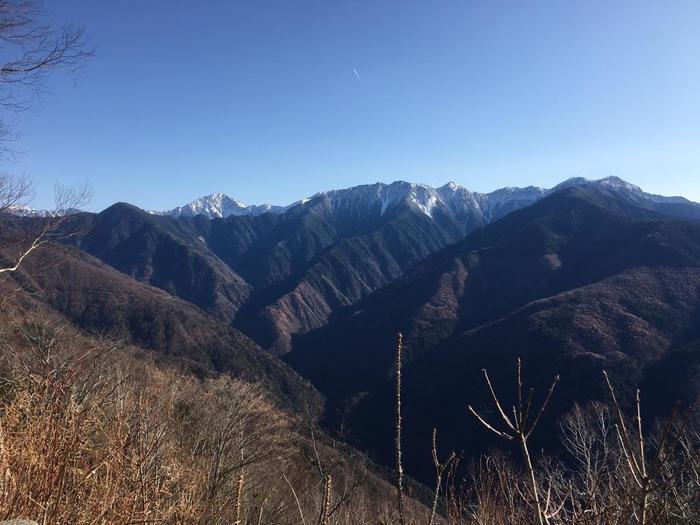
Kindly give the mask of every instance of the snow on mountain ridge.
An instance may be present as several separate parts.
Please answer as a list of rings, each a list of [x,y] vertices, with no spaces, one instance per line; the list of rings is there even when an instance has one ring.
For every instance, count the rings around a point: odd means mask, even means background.
[[[5,211],[10,214],[21,217],[41,217],[45,218],[54,217],[61,217],[83,213],[83,210],[75,208],[61,209],[50,210],[44,209],[35,209],[26,205],[17,205],[11,206]]]
[[[403,204],[414,208],[430,218],[439,222],[449,217],[466,230],[471,229],[473,225],[489,222],[519,208],[533,203],[544,195],[545,190],[533,187],[523,188],[504,188],[488,194],[474,192],[453,182],[437,187],[425,184],[397,181],[389,184],[378,183],[322,192],[316,194],[309,200],[313,203],[325,201],[333,212],[358,217],[365,217],[375,214],[381,216],[398,205]]]
[[[402,203],[412,206],[433,219],[438,211],[451,215],[459,220],[466,220],[470,217],[477,217],[487,223],[515,210],[527,206],[552,193],[570,187],[594,185],[609,191],[624,193],[627,198],[644,208],[650,205],[684,205],[697,206],[700,210],[700,205],[682,197],[669,197],[647,193],[637,186],[615,176],[594,180],[579,177],[571,178],[549,189],[534,186],[522,187],[506,187],[487,193],[474,192],[452,181],[436,188],[426,184],[401,181],[361,185],[348,188],[325,191],[286,206],[277,206],[269,204],[248,205],[223,193],[216,193],[198,198],[191,202],[167,211],[148,211],[152,214],[179,217],[193,217],[201,214],[211,219],[233,216],[255,216],[267,213],[281,214],[296,206],[311,206],[320,199],[327,199],[333,211],[344,211],[359,216],[375,213],[381,216],[397,205]],[[81,210],[51,211],[31,208],[27,206],[18,206],[6,211],[15,215],[30,217],[71,214]]]
[[[225,218],[230,216],[259,215],[266,212],[281,213],[285,211],[289,207],[281,207],[268,204],[254,205],[248,205],[225,194],[221,193],[215,193],[210,195],[199,198],[187,204],[165,212],[150,212],[152,213],[177,217],[193,217],[199,215],[203,215],[211,219],[216,218]]]
[[[634,197],[639,201],[649,201],[658,204],[698,204],[686,198],[678,196],[664,196],[645,192],[643,189],[616,176],[609,176],[605,178],[593,180],[582,177],[577,177],[566,180],[548,191],[548,194],[568,187],[588,185],[596,185],[614,191],[623,192],[629,196]]]
[[[437,188],[426,184],[397,181],[390,183],[376,183],[320,192],[310,197],[286,206],[274,206],[267,204],[249,206],[222,193],[217,193],[197,199],[189,204],[159,214],[190,217],[200,214],[213,218],[223,218],[233,215],[259,215],[263,213],[283,213],[296,206],[308,206],[325,199],[334,212],[347,212],[358,217],[373,213],[383,215],[399,204],[404,203],[415,208],[433,219],[438,211],[451,215],[459,220],[466,220],[471,217],[479,217],[486,222],[490,222],[520,208],[527,206],[552,193],[566,188],[592,184],[611,191],[623,192],[631,198],[641,203],[646,201],[658,204],[678,203],[693,204],[689,200],[679,197],[666,197],[646,193],[641,188],[619,178],[613,176],[593,181],[582,177],[569,179],[550,189],[533,186],[523,187],[506,187],[487,193],[474,192],[454,182],[449,182]]]

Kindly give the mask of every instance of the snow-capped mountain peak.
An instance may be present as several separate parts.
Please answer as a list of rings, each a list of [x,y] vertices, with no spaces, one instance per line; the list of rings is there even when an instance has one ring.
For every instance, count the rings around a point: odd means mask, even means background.
[[[199,215],[203,215],[211,219],[218,218],[225,218],[230,216],[257,215],[268,212],[279,213],[285,211],[287,207],[274,206],[269,204],[253,205],[248,205],[223,193],[215,193],[210,195],[199,198],[187,204],[165,212],[158,212],[159,214],[168,215],[176,217],[193,217]]]
[[[459,185],[452,181],[451,181],[437,189],[439,190],[456,191],[463,188]]]
[[[371,214],[385,215],[389,211],[401,204],[414,208],[433,219],[448,216],[465,226],[474,223],[488,222],[518,208],[531,204],[544,195],[545,191],[539,188],[507,188],[486,194],[474,192],[452,182],[436,188],[426,184],[397,181],[389,184],[379,183],[323,192],[315,195],[311,200],[324,199],[334,212],[365,217]]]
[[[570,187],[583,186],[595,186],[624,195],[629,199],[644,207],[644,203],[665,204],[696,204],[683,197],[673,196],[664,196],[648,193],[639,187],[617,176],[610,176],[600,179],[589,179],[582,177],[571,178],[559,184],[546,193],[550,193]]]
[[[236,215],[247,208],[245,204],[222,193],[216,193],[199,198],[186,205],[178,207],[168,214],[175,214],[179,216],[189,216],[204,215],[210,218],[221,218],[230,215]]]
[[[608,176],[608,177],[598,180],[597,183],[604,187],[607,187],[613,189],[620,190],[643,193],[641,189],[637,186],[626,181],[618,177],[614,176]]]
[[[474,192],[454,182],[449,182],[439,187],[403,181],[369,184],[321,192],[287,206],[257,205],[247,205],[222,193],[216,193],[160,214],[191,217],[201,214],[211,218],[223,218],[231,216],[258,215],[265,213],[283,213],[291,208],[311,206],[323,203],[336,213],[359,218],[374,216],[383,216],[401,204],[411,207],[436,221],[448,216],[467,230],[474,224],[485,224],[496,220],[513,211],[530,205],[552,193],[571,187],[592,185],[605,190],[621,194],[636,205],[650,209],[665,205],[683,203],[692,204],[682,197],[665,197],[647,193],[638,187],[618,177],[611,176],[597,180],[592,180],[581,177],[571,178],[550,189],[533,186],[523,187],[506,187],[487,193]]]

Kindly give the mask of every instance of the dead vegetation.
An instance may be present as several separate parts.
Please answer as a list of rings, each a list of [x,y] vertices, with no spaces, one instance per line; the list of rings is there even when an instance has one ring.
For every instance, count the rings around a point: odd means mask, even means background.
[[[610,403],[575,408],[560,422],[564,454],[555,458],[531,450],[527,443],[553,394],[555,382],[538,406],[533,391],[524,387],[521,365],[516,368],[516,401],[511,408],[500,398],[486,371],[484,376],[503,430],[472,409],[483,426],[520,450],[520,462],[498,452],[470,464],[451,453],[441,460],[437,450],[437,430],[433,434],[432,450],[436,476],[433,496],[423,505],[404,495],[404,475],[400,459],[396,463],[396,488],[372,475],[364,458],[320,433],[313,425],[279,410],[260,387],[222,375],[201,378],[177,367],[131,356],[129,348],[108,338],[86,337],[53,315],[33,313],[14,319],[3,317],[0,425],[0,519],[29,518],[48,524],[128,523],[287,524],[321,525],[370,524],[442,524],[446,525],[692,523],[700,519],[700,435],[694,410],[679,407],[666,421],[645,427],[639,397],[629,418],[609,381]],[[401,351],[398,346],[396,369],[396,451],[401,449],[400,389]]]
[[[260,387],[221,375],[200,379],[178,368],[128,356],[130,349],[106,338],[85,338],[56,317],[32,314],[12,322],[3,322],[2,345],[2,405],[0,409],[0,520],[24,517],[48,524],[127,523],[315,524],[366,523],[393,512],[388,498],[392,487],[368,473],[366,460],[324,437],[274,406]]]
[[[534,457],[527,446],[529,438],[553,394],[558,378],[554,381],[533,421],[528,426],[528,416],[532,406],[533,390],[524,399],[521,364],[518,360],[516,381],[517,403],[512,409],[512,417],[508,416],[485,371],[484,376],[498,414],[507,428],[501,431],[495,428],[470,407],[472,412],[484,428],[504,439],[518,443],[522,455],[521,468],[505,460],[501,456],[485,457],[473,468],[470,481],[449,504],[450,524],[514,524],[519,523],[562,524],[648,524],[697,523],[700,519],[700,428],[697,411],[692,407],[679,407],[665,420],[648,427],[643,424],[640,391],[636,392],[631,417],[626,414],[607,373],[603,373],[609,396],[609,404],[595,403],[587,407],[575,406],[561,421],[561,443],[566,452],[559,457]]]

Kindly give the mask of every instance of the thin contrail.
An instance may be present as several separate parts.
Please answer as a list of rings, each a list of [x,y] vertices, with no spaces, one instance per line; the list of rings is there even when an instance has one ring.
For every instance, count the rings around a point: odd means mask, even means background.
[[[353,67],[352,69],[354,74],[359,81],[361,81],[361,78],[357,70]]]

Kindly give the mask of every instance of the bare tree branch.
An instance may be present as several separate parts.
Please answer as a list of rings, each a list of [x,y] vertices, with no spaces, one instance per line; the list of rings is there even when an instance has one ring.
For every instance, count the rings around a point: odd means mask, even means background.
[[[549,524],[551,519],[560,512],[563,504],[553,513],[549,513],[550,501],[550,495],[548,491],[546,505],[544,510],[540,498],[540,491],[528,445],[528,439],[538,424],[542,415],[546,409],[559,380],[559,375],[555,377],[543,402],[532,424],[528,426],[527,417],[532,403],[532,390],[531,390],[526,404],[523,404],[522,364],[518,357],[516,378],[517,404],[512,407],[513,421],[508,418],[494,389],[486,370],[482,368],[482,373],[493,402],[507,428],[503,431],[488,423],[469,405],[468,409],[483,427],[503,439],[510,441],[516,441],[520,444],[521,453],[529,475],[530,489],[532,493],[532,507],[536,514],[537,521],[540,525]]]
[[[7,173],[0,173],[0,215],[7,213],[27,205],[34,195],[32,184],[30,178],[26,175],[15,175]]]
[[[37,96],[47,92],[47,81],[51,72],[58,71],[75,72],[80,68],[85,59],[93,55],[94,51],[90,46],[83,28],[68,25],[58,27],[45,23],[45,14],[37,0],[0,0],[0,65],[0,107],[5,113],[0,119],[0,156],[7,157],[10,152],[8,145],[13,135],[11,129],[15,123],[9,120],[10,116],[29,109]]]
[[[16,254],[9,263],[0,268],[0,274],[16,272],[28,256],[47,243],[65,240],[78,234],[75,228],[71,227],[70,223],[74,221],[76,217],[75,213],[91,199],[91,191],[87,183],[75,189],[57,185],[55,189],[55,201],[54,208],[48,212],[46,217],[35,218],[23,228],[19,239],[13,241]],[[0,202],[19,202],[27,192],[31,185],[23,179],[15,182],[11,181],[7,183],[8,192],[4,194],[0,193]]]

